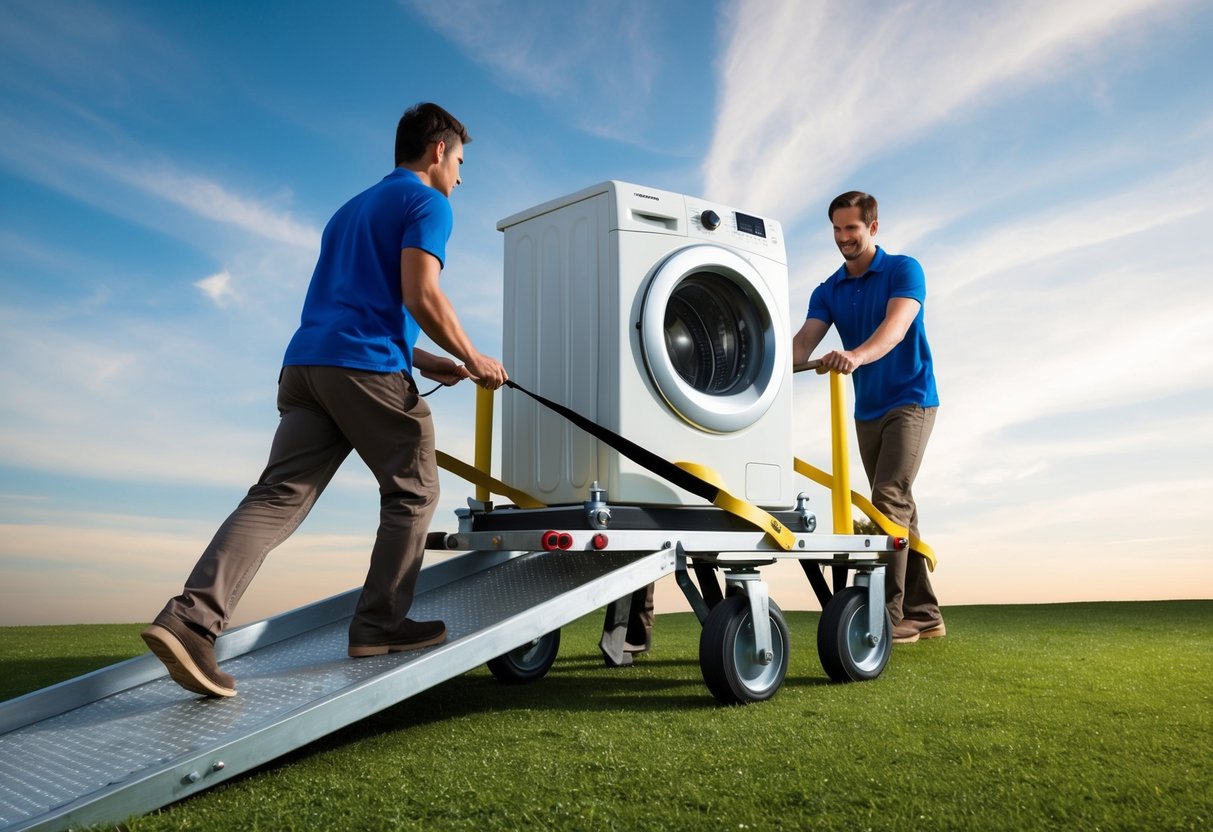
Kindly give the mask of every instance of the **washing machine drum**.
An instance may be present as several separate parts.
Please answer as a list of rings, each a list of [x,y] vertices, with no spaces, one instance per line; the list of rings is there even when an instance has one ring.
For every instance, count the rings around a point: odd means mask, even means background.
[[[715,246],[693,246],[674,253],[656,268],[646,288],[639,325],[641,353],[654,386],[675,414],[694,427],[707,432],[732,433],[749,427],[764,415],[780,392],[789,347],[776,328],[778,307],[768,286],[751,263],[730,250]]]

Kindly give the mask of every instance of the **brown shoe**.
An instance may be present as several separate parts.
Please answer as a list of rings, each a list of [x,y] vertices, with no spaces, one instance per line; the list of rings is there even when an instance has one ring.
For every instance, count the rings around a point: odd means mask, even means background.
[[[400,627],[398,636],[390,641],[379,644],[349,644],[348,655],[353,658],[375,656],[418,649],[441,643],[446,639],[447,631],[444,622],[439,620],[429,621],[415,621],[406,618]]]
[[[892,627],[892,644],[909,644],[917,642],[920,637],[920,633],[917,627],[910,622],[904,620]]]
[[[166,612],[161,612],[152,624],[143,631],[141,636],[151,651],[164,664],[173,680],[186,690],[212,697],[228,697],[236,695],[235,679],[220,670],[214,655],[214,637],[208,633],[202,634],[186,623]]]

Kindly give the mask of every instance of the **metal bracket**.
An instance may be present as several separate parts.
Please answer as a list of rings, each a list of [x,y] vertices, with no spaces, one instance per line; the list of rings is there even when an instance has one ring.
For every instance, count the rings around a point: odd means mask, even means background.
[[[491,501],[484,501],[469,497],[467,500],[467,508],[457,508],[454,512],[458,520],[458,529],[461,534],[471,533],[472,529],[473,519],[474,515],[481,513],[486,513],[492,511],[493,505]]]
[[[755,642],[755,659],[759,664],[768,665],[774,660],[773,648],[769,620],[769,601],[768,586],[756,571],[730,571],[725,574],[726,587],[747,596],[749,602]]]
[[[589,495],[584,504],[586,519],[591,528],[601,530],[607,529],[611,522],[611,511],[606,501],[606,491],[600,487],[598,481],[594,481],[589,490]]]
[[[799,515],[803,531],[810,533],[815,532],[817,527],[817,520],[815,515],[808,507],[809,498],[805,493],[801,492],[797,497],[794,511]]]
[[[885,630],[885,576],[883,564],[875,564],[869,569],[861,569],[856,572],[854,582],[856,586],[863,586],[867,588],[868,594],[868,630],[865,640],[870,647],[876,647],[886,635]]]
[[[675,547],[675,581],[681,589],[701,625],[705,623],[710,612],[707,602],[691,580],[687,570],[687,557],[680,541]]]

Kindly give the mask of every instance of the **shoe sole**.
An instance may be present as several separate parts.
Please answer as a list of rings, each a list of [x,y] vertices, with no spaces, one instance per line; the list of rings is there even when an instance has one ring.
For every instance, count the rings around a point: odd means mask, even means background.
[[[447,634],[444,630],[443,632],[430,638],[415,642],[384,645],[349,646],[348,655],[352,658],[360,658],[378,656],[398,652],[403,652],[420,649],[441,643],[446,640]]]
[[[916,633],[910,636],[900,637],[894,637],[892,640],[892,644],[910,644],[918,642],[922,634]]]
[[[155,656],[163,663],[172,679],[181,687],[191,692],[214,697],[231,697],[236,695],[236,690],[218,685],[205,676],[195,662],[190,657],[184,646],[172,632],[160,625],[151,625],[141,633],[141,637]]]
[[[930,639],[944,637],[946,634],[946,626],[941,622],[940,624],[927,630],[921,631],[918,636],[923,639]]]

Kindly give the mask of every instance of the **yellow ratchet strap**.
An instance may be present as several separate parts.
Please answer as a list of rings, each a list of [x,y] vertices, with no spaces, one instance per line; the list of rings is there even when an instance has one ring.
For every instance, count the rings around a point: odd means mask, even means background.
[[[716,506],[745,520],[769,535],[783,550],[789,551],[794,548],[796,539],[795,534],[785,527],[777,518],[755,505],[734,496],[721,488],[712,502]]]
[[[876,508],[869,499],[852,490],[851,495],[853,504],[866,514],[880,529],[888,535],[896,537],[909,537],[909,544],[911,549],[920,553],[927,561],[929,569],[933,572],[937,564],[937,558],[933,550],[926,542],[915,536],[910,536],[907,528],[896,524]],[[813,466],[800,458],[794,458],[794,467],[797,472],[827,488],[833,489],[834,479],[832,475]]]
[[[714,496],[710,500],[715,506],[744,520],[770,536],[784,550],[791,550],[795,544],[796,536],[776,518],[760,508],[731,494],[725,490],[722,478],[716,470],[701,464],[684,461],[676,461],[673,465],[699,479],[716,489]]]
[[[456,458],[453,457],[438,449],[436,455],[439,466],[476,485],[487,489],[491,492],[509,498],[520,508],[544,508],[546,505],[529,495]]]

